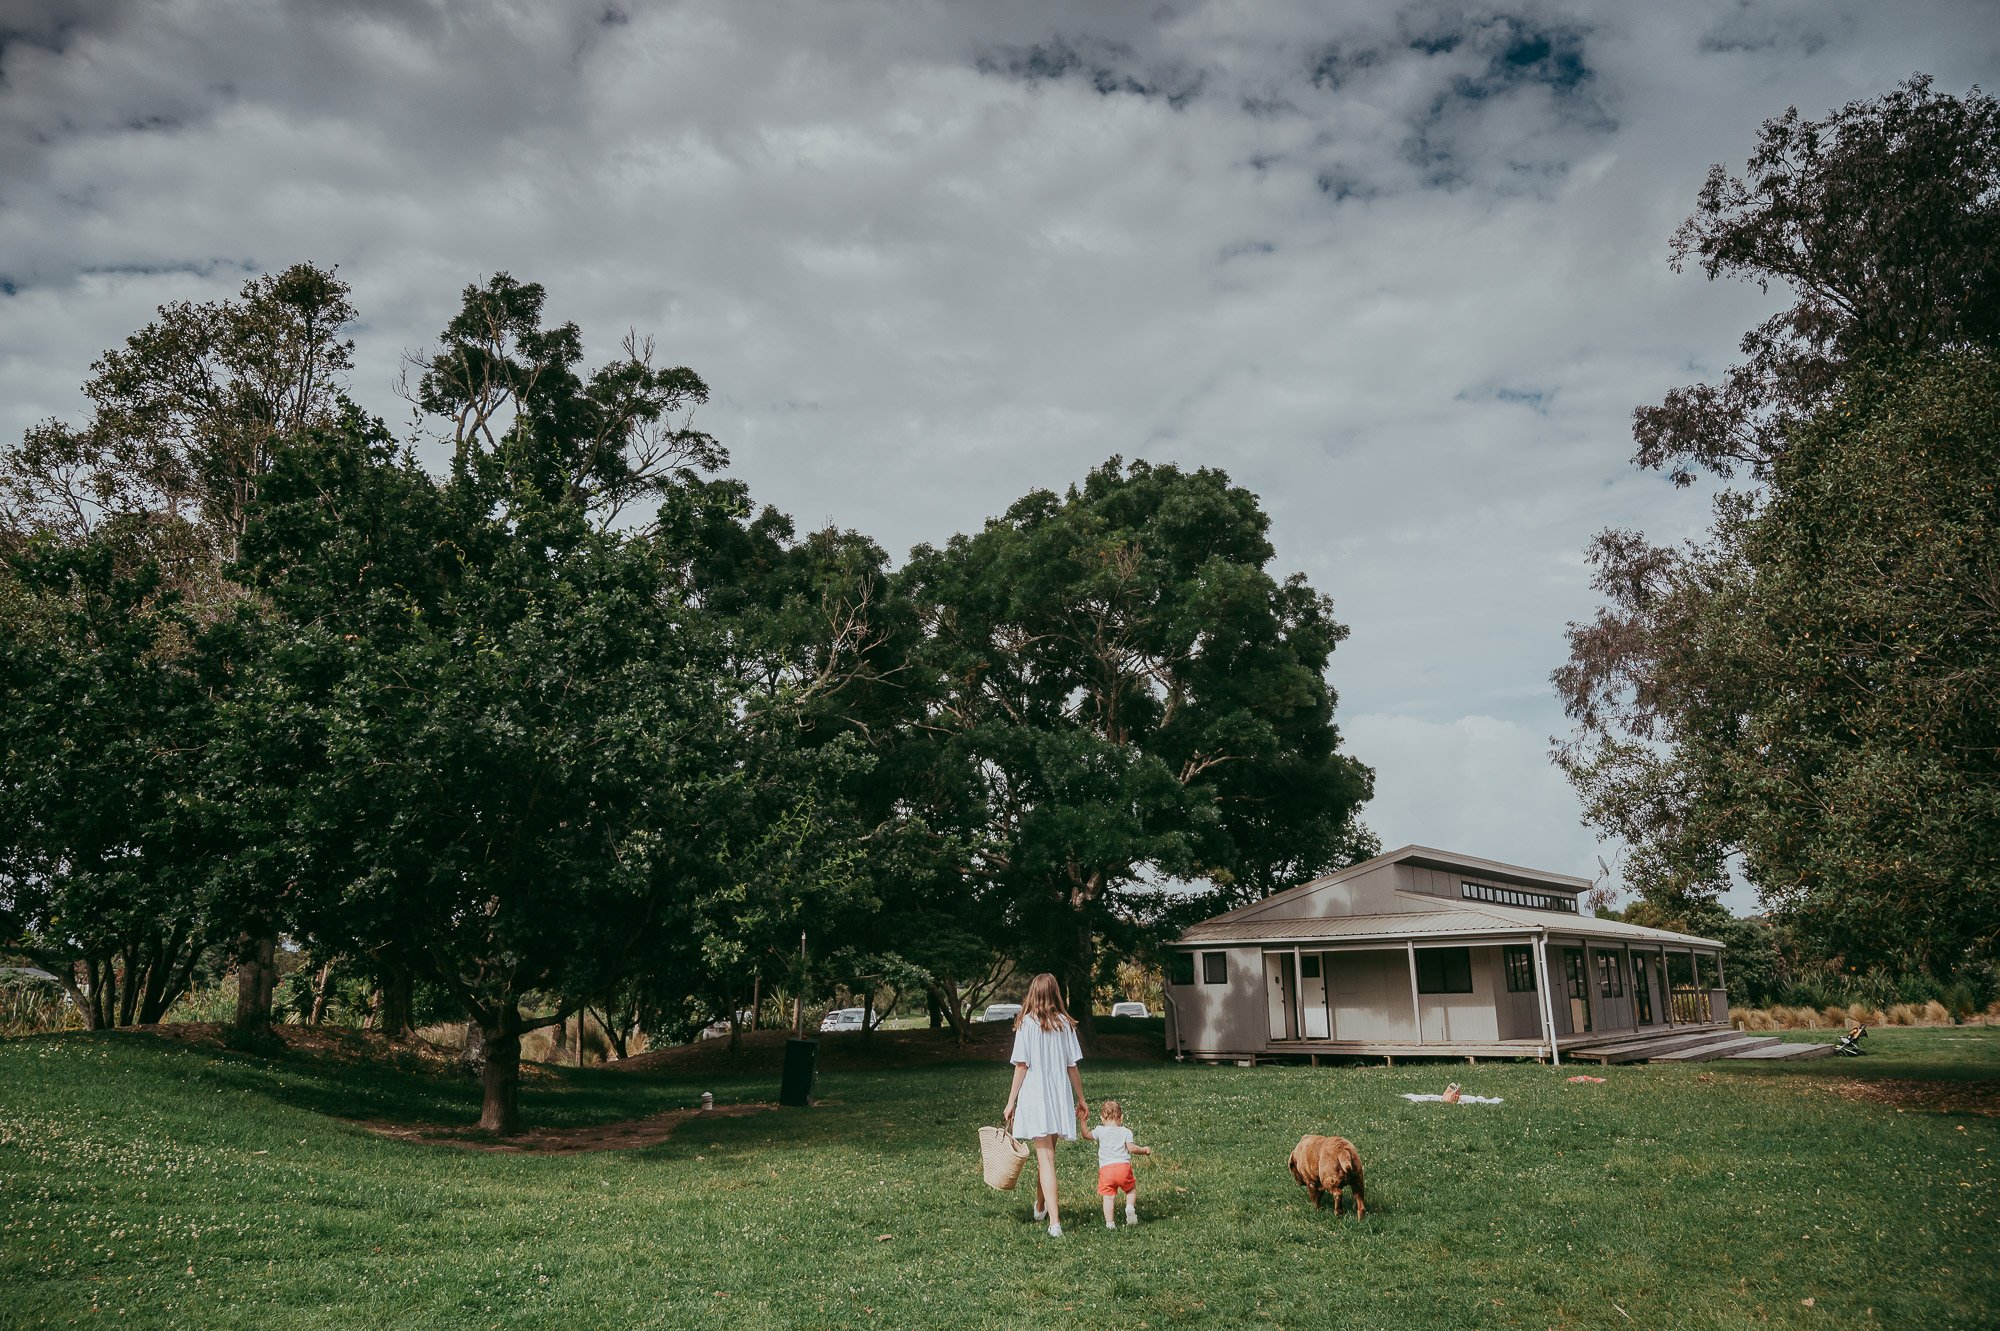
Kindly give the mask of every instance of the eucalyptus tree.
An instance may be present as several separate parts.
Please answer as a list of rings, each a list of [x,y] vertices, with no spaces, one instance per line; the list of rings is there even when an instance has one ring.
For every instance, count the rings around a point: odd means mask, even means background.
[[[277,452],[286,440],[337,419],[348,409],[343,390],[353,346],[340,332],[355,316],[346,287],[331,270],[300,264],[244,283],[236,300],[162,305],[155,320],[100,357],[83,387],[92,409],[83,425],[43,421],[0,457],[0,524],[17,544],[34,536],[78,548],[108,538],[152,561],[164,592],[200,622],[230,616],[241,592],[228,573]],[[219,875],[203,893],[238,962],[238,1029],[253,1035],[269,1027],[277,932],[286,923],[266,883],[244,870],[256,856],[256,830],[245,828],[230,852],[211,840],[209,862]],[[97,720],[78,713],[68,724],[85,730]],[[109,694],[97,693],[92,706],[115,706]],[[226,671],[210,698],[226,694]],[[115,823],[117,796],[114,801],[102,814]]]
[[[1086,1023],[1100,937],[1131,910],[1138,895],[1168,879],[1207,884],[1215,893],[1258,892],[1351,860],[1373,843],[1354,815],[1371,790],[1371,771],[1339,751],[1326,663],[1345,630],[1302,576],[1274,579],[1267,519],[1254,496],[1211,468],[1192,471],[1113,458],[1064,494],[1034,490],[977,533],[913,552],[904,583],[924,618],[927,662],[942,682],[922,724],[938,737],[940,762],[956,764],[977,791],[973,876],[1001,892],[1009,951],[1064,974],[1079,1018]]]
[[[1719,496],[1707,537],[1680,547],[1659,547],[1637,532],[1601,532],[1589,552],[1605,607],[1569,632],[1570,660],[1553,677],[1575,730],[1555,751],[1595,827],[1628,842],[1631,882],[1670,912],[1714,899],[1740,870],[1811,944],[1854,959],[1945,970],[1994,950],[1991,655],[1994,446],[1991,364],[2000,344],[2000,104],[1987,95],[1945,96],[1924,77],[1813,122],[1792,111],[1766,124],[1742,177],[1715,167],[1673,245],[1676,263],[1698,257],[1707,274],[1782,286],[1792,303],[1744,336],[1747,359],[1716,384],[1683,388],[1634,416],[1639,465],[1668,467],[1683,484],[1701,470],[1752,482]]]
[[[0,567],[0,906],[0,951],[23,954],[58,978],[92,1028],[155,1022],[187,990],[221,931],[214,899],[230,842],[230,789],[207,764],[217,719],[210,696],[225,681],[208,629],[167,585],[136,532],[104,527],[74,543],[43,535],[15,546]]]

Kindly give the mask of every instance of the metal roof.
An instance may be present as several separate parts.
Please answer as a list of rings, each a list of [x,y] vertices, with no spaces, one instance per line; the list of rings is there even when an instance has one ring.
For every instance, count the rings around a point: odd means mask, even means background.
[[[1623,942],[1723,947],[1715,940],[1585,915],[1457,901],[1398,892],[1400,900],[1419,909],[1388,913],[1297,918],[1235,920],[1224,915],[1188,928],[1176,942],[1182,944],[1355,941],[1535,934],[1545,929],[1554,934],[1616,940]]]
[[[1404,863],[1527,888],[1581,893],[1591,888],[1591,880],[1554,872],[1537,870],[1411,843],[1363,862],[1358,862],[1236,908],[1214,918],[1218,920],[1234,916],[1258,914],[1273,902],[1338,883],[1384,866]]]

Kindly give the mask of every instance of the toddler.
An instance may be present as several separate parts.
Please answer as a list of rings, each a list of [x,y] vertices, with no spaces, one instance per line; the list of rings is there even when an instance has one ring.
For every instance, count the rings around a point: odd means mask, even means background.
[[[1125,1222],[1128,1226],[1138,1224],[1135,1207],[1136,1181],[1130,1154],[1152,1155],[1151,1148],[1134,1144],[1134,1135],[1124,1124],[1121,1103],[1107,1098],[1100,1105],[1100,1124],[1094,1131],[1086,1125],[1081,1132],[1084,1139],[1096,1142],[1098,1149],[1098,1192],[1103,1200],[1103,1210],[1106,1228],[1116,1229],[1115,1208],[1117,1196],[1121,1191],[1125,1194]]]

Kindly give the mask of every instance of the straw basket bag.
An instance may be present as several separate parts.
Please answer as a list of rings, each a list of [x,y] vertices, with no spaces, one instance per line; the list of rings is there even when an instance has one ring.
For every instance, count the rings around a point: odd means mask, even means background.
[[[984,1181],[997,1190],[1010,1190],[1014,1188],[1030,1153],[1028,1146],[1018,1141],[1005,1128],[987,1126],[979,1128],[979,1135]]]

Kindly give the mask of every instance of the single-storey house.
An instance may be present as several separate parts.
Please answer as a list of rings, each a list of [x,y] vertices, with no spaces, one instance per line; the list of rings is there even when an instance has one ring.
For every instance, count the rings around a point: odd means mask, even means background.
[[[1286,1054],[1512,1056],[1561,1061],[1566,1051],[1605,1045],[1608,1038],[1728,1029],[1721,942],[1594,917],[1580,899],[1593,885],[1585,879],[1412,844],[1208,919],[1171,943],[1165,989],[1169,1050],[1195,1059],[1241,1061]]]

